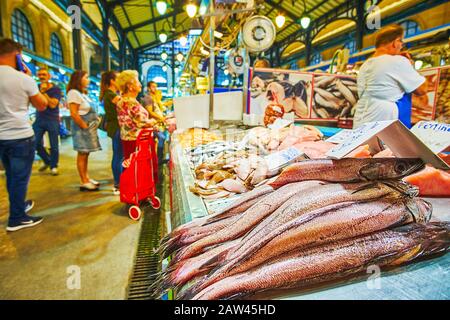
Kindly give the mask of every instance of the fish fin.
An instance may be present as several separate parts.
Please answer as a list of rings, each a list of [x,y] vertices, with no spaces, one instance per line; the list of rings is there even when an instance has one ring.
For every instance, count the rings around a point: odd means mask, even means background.
[[[207,220],[202,224],[199,226],[205,226],[221,221],[226,219],[230,217],[231,215],[230,216],[226,215],[222,216],[216,217],[211,217],[211,218]]]
[[[353,194],[358,193],[356,192],[360,192],[369,188],[377,186],[377,182],[370,182],[368,183],[363,185],[351,192]]]
[[[179,294],[176,298],[178,300],[192,300],[193,297],[203,289],[202,287],[202,283],[208,279],[208,275],[204,275],[201,279],[198,279],[196,283]]]
[[[226,251],[222,252],[208,260],[200,266],[199,267],[200,270],[206,271],[212,269],[212,268],[217,266],[221,261],[224,261],[224,259],[227,255],[228,253],[229,252]]]
[[[382,180],[384,181],[380,181],[380,182],[389,187],[399,192],[405,196],[411,198],[415,197],[419,195],[419,191],[418,187],[412,185],[404,181],[400,180]]]
[[[250,293],[248,292],[240,292],[233,294],[220,298],[220,300],[234,300],[241,299],[245,297],[250,295]]]

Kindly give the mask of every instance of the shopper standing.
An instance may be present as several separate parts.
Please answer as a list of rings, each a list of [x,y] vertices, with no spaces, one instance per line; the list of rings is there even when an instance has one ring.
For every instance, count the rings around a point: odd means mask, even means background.
[[[122,145],[120,137],[120,130],[118,120],[117,112],[115,104],[119,98],[118,93],[118,88],[116,84],[117,71],[107,71],[102,74],[101,81],[100,100],[103,101],[105,111],[106,129],[107,134],[112,140],[112,145],[113,153],[111,165],[114,181],[113,193],[116,195],[120,195],[119,189],[120,177],[122,170],[123,154]]]
[[[133,70],[125,70],[118,75],[116,82],[121,92],[121,96],[116,104],[117,108],[118,120],[120,128],[120,133],[123,146],[124,159],[128,159],[135,150],[136,148],[136,139],[141,129],[146,128],[152,128],[156,124],[156,120],[150,118],[148,111],[140,104],[136,98],[143,88],[138,78],[138,72]]]
[[[39,90],[47,99],[49,103],[46,110],[37,113],[33,127],[36,139],[36,150],[44,163],[38,171],[42,172],[50,168],[52,175],[58,175],[59,145],[59,105],[62,95],[60,88],[49,82],[51,77],[49,71],[42,67],[37,73],[40,83]],[[50,146],[50,153],[48,153],[44,146],[43,139],[45,132],[47,132],[49,136]]]
[[[78,152],[77,157],[77,167],[81,182],[80,191],[97,191],[100,183],[90,178],[88,172],[88,160],[90,153],[101,150],[101,148],[97,132],[99,122],[97,113],[92,106],[92,102],[87,94],[87,89],[89,85],[89,79],[86,71],[76,70],[71,76],[67,89],[67,103],[69,107],[72,119],[72,130],[73,146],[74,150]]]
[[[402,27],[398,25],[392,25],[384,28],[379,31],[376,37],[376,50],[373,56],[366,61],[360,68],[357,80],[358,88],[359,100],[356,106],[354,121],[354,129],[367,122],[398,119],[404,123],[406,127],[411,127],[411,94],[424,95],[427,91],[426,79],[415,70],[410,59],[402,54],[403,40],[403,36],[404,32]]]
[[[35,203],[31,200],[25,201],[35,154],[35,142],[34,133],[28,117],[28,107],[30,102],[39,111],[44,111],[48,104],[47,98],[39,92],[37,84],[31,77],[31,72],[21,60],[22,45],[10,39],[1,39],[0,44],[0,157],[5,169],[6,177],[6,185],[9,197],[9,217],[6,231],[16,231],[23,228],[35,226],[44,220],[40,217],[35,217],[27,215]]]
[[[155,81],[151,81],[147,83],[147,93],[143,99],[143,104],[146,109],[149,113],[150,117],[154,118],[158,123],[157,130],[155,130],[155,136],[158,141],[157,148],[158,160],[161,164],[164,160],[163,158],[164,146],[166,139],[166,130],[164,124],[166,120],[164,116],[163,109],[165,108],[158,94],[157,85]]]

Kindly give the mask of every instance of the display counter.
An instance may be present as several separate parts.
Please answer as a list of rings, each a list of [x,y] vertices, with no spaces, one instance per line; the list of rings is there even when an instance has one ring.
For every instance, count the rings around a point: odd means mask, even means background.
[[[272,291],[250,297],[256,299],[290,299],[294,300],[309,299],[315,300],[326,299],[450,299],[450,283],[448,279],[448,266],[450,262],[450,254],[416,262],[402,267],[398,267],[390,271],[382,271],[377,279],[372,272],[350,280],[333,283],[307,290],[294,290]],[[171,169],[172,212],[171,217],[172,229],[191,220],[205,216],[214,211],[214,205],[203,200],[189,191],[189,186],[194,183],[194,177],[187,158],[181,146],[175,143],[171,147],[172,162]],[[424,198],[433,205],[433,212],[432,221],[450,221],[450,198]],[[222,203],[218,202],[220,206],[232,200],[228,199]]]

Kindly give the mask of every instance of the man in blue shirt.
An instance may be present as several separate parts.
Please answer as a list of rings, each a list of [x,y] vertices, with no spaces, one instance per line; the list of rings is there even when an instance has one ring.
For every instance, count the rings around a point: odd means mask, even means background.
[[[36,113],[36,120],[33,127],[36,139],[36,149],[38,154],[44,163],[38,171],[43,172],[50,167],[52,175],[58,175],[59,145],[59,105],[62,94],[60,88],[49,82],[51,77],[48,70],[42,67],[38,72],[37,75],[40,81],[39,90],[48,99],[48,104],[47,109]],[[48,153],[43,144],[43,135],[48,132],[50,143],[50,153]]]

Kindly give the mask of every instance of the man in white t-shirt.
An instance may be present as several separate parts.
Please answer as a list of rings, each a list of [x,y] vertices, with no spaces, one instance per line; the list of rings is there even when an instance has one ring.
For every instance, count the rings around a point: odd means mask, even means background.
[[[31,200],[25,201],[35,153],[35,144],[34,133],[28,117],[28,107],[30,102],[39,111],[45,110],[48,104],[47,98],[40,93],[37,84],[31,77],[31,72],[22,61],[21,56],[22,46],[10,39],[0,39],[0,157],[5,168],[7,190],[9,195],[10,213],[8,221],[7,231],[15,231],[36,225],[42,221],[42,217],[33,217],[26,214],[35,203]]]
[[[366,61],[360,69],[357,80],[358,88],[359,100],[356,107],[354,119],[354,129],[368,122],[398,119],[408,127],[411,127],[411,93],[422,95],[426,94],[427,90],[426,79],[415,70],[409,55],[402,54],[403,40],[402,42],[404,32],[402,27],[398,25],[390,25],[378,31],[376,38],[376,50],[373,56]]]

